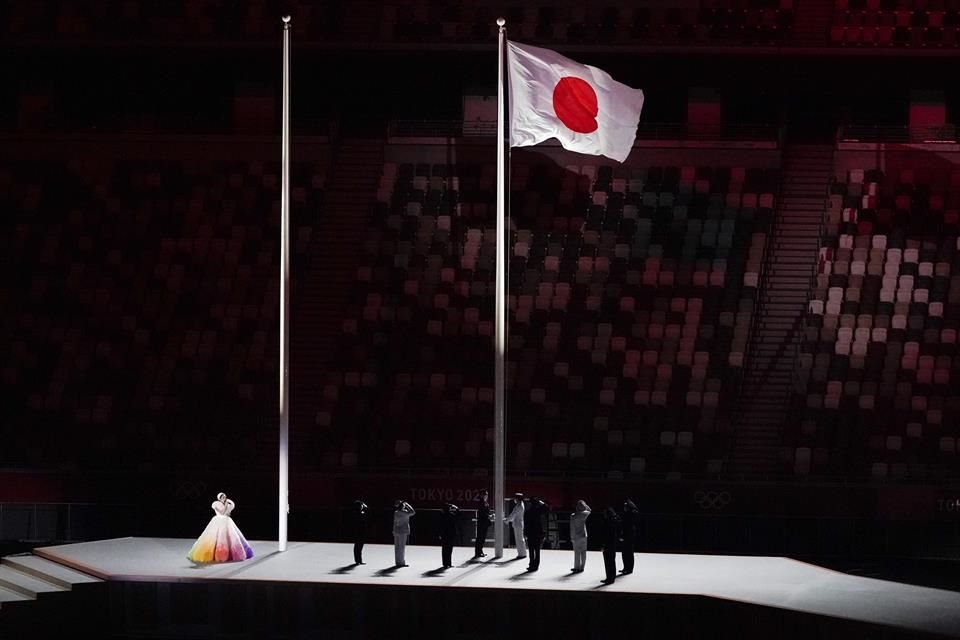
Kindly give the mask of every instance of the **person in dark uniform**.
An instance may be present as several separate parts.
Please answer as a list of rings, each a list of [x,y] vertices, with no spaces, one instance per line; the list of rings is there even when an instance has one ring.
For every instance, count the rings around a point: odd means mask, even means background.
[[[612,506],[606,508],[601,519],[599,535],[603,558],[605,571],[605,577],[602,584],[612,584],[616,576],[616,554],[620,520],[616,511]]]
[[[543,521],[546,511],[546,502],[535,496],[530,499],[530,503],[524,514],[524,530],[527,540],[528,553],[530,557],[528,571],[534,572],[539,569],[542,545],[545,533],[543,525]]]
[[[634,552],[637,530],[638,510],[635,504],[628,499],[624,501],[621,517],[621,547],[623,566],[620,572],[625,575],[632,574],[634,567]]]
[[[489,493],[485,489],[481,494],[477,509],[476,524],[475,558],[485,557],[486,555],[483,551],[484,544],[491,521],[492,516],[489,504]]]
[[[354,544],[353,550],[354,562],[357,566],[365,564],[362,559],[362,552],[367,534],[368,517],[369,507],[361,500],[354,500],[348,513],[348,525],[350,537]]]
[[[449,503],[444,503],[441,513],[440,536],[442,552],[442,564],[444,568],[448,568],[452,567],[452,552],[456,535],[456,515],[459,509],[456,505]]]

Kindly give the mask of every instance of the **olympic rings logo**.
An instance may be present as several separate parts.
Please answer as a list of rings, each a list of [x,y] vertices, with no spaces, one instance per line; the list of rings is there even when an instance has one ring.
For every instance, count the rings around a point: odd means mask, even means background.
[[[696,491],[693,496],[694,501],[702,510],[721,510],[727,506],[732,500],[731,494],[727,491]]]
[[[175,495],[177,499],[196,499],[201,497],[207,493],[206,483],[201,482],[197,482],[181,481],[176,484]]]

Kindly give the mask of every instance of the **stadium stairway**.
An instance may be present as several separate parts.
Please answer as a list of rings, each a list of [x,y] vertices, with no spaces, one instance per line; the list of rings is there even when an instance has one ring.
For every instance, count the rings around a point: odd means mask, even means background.
[[[737,430],[731,465],[733,472],[744,474],[769,473],[775,468],[798,355],[797,351],[803,328],[802,323],[817,262],[823,216],[832,167],[832,146],[795,144],[787,147],[784,155],[781,192],[771,240],[765,262],[760,301],[737,414]]]
[[[315,398],[322,387],[324,373],[334,352],[340,331],[350,287],[354,281],[362,246],[366,237],[370,206],[383,164],[383,142],[373,139],[346,138],[340,144],[333,158],[333,166],[323,209],[311,247],[312,256],[311,265],[298,294],[300,299],[292,301],[294,311],[291,330],[291,366],[296,369],[296,376],[291,376],[291,416],[298,433],[310,433],[314,418]]]

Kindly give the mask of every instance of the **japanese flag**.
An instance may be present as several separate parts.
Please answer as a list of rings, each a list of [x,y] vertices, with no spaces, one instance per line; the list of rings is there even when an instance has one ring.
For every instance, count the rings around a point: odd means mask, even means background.
[[[620,162],[626,160],[633,145],[644,100],[643,92],[615,81],[606,72],[591,66],[580,64],[547,49],[508,42],[508,55],[510,106],[510,145],[514,147],[531,146],[555,137],[566,150],[587,154],[607,156]]]

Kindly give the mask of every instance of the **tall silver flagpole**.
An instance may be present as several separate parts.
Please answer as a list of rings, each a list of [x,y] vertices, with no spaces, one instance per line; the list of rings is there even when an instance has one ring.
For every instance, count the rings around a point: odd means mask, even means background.
[[[283,552],[287,549],[289,501],[289,391],[288,378],[289,356],[289,275],[290,265],[289,242],[290,203],[289,192],[289,76],[290,54],[290,16],[283,16],[283,86],[282,109],[282,182],[281,205],[281,270],[280,331],[279,436],[279,524],[278,531],[279,551]]]
[[[504,480],[505,446],[505,365],[507,332],[506,321],[506,233],[505,158],[505,146],[506,142],[504,116],[505,104],[504,73],[506,36],[505,18],[496,19],[499,30],[498,80],[497,163],[496,230],[495,321],[494,349],[495,353],[495,433],[494,438],[495,558],[503,557],[504,536],[505,484]]]

